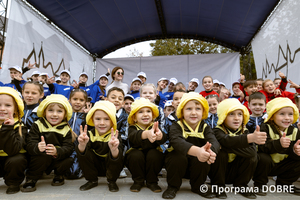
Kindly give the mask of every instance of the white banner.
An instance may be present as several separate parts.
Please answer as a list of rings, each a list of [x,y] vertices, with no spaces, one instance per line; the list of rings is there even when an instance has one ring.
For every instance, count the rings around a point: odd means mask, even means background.
[[[193,78],[199,78],[200,84],[196,91],[200,92],[204,90],[202,86],[202,78],[207,75],[211,75],[213,79],[217,79],[226,84],[227,88],[231,90],[231,84],[239,79],[240,73],[240,68],[239,53],[227,53],[225,54],[209,54],[189,55],[167,56],[144,57],[134,58],[103,59],[97,59],[96,69],[96,79],[98,79],[101,74],[105,74],[107,72],[107,68],[113,69],[114,67],[119,66],[123,68],[125,72],[123,82],[130,85],[133,78],[135,78],[138,72],[142,71],[146,73],[147,77],[147,82],[156,84],[159,79],[163,77],[169,78],[176,77],[181,82],[182,82],[187,86],[188,82]],[[109,85],[112,80],[110,76]]]
[[[300,28],[299,24],[300,18],[300,0],[285,0],[280,4],[267,23],[259,32],[252,43],[252,45],[256,67],[257,75],[258,78],[269,79],[273,80],[275,77],[279,77],[278,74],[279,71],[283,72],[287,77],[298,84],[299,84],[300,64],[300,55],[298,54],[300,50]],[[289,91],[296,91],[293,89]]]
[[[89,75],[88,84],[92,83],[93,62],[93,58],[73,43],[39,16],[35,13],[22,2],[18,0],[11,0],[10,17],[8,21],[8,26],[2,64],[2,68],[0,71],[0,80],[4,83],[10,82],[10,79],[8,67],[17,65],[23,68],[27,66],[29,61],[32,63],[37,62],[36,69],[32,69],[24,74],[23,78],[25,79],[30,76],[34,70],[38,70],[41,72],[47,72],[51,76],[58,75],[64,69],[70,70],[71,74],[71,80],[76,79],[78,82],[79,74],[84,71]]]

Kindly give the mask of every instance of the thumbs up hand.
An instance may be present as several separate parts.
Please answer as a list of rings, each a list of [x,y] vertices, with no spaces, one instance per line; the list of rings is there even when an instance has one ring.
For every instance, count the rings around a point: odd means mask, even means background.
[[[43,136],[41,136],[41,142],[38,143],[38,147],[40,152],[44,152],[46,149],[47,145],[46,144]]]
[[[205,145],[198,149],[200,150],[197,153],[197,157],[200,162],[208,162],[208,161],[210,157],[210,153],[206,150],[210,149],[211,145],[208,141]]]
[[[267,136],[266,132],[260,132],[260,128],[257,124],[256,129],[252,134],[253,136],[253,141],[251,141],[257,144],[265,144],[267,137]]]
[[[298,139],[296,143],[294,145],[294,151],[296,155],[300,156],[300,144],[299,146],[300,142],[300,139]]]
[[[286,133],[283,133],[282,137],[280,139],[281,146],[284,148],[288,148],[290,146],[290,142],[291,142],[289,138],[286,137]]]
[[[154,122],[153,128],[154,130],[154,132],[156,136],[156,140],[158,140],[158,141],[162,139],[163,135],[161,131],[158,127],[158,122]]]

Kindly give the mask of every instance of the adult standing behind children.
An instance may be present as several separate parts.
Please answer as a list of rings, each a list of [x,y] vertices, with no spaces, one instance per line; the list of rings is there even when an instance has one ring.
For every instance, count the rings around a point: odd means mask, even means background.
[[[129,86],[125,83],[122,82],[124,75],[124,69],[122,67],[116,66],[118,67],[115,67],[112,71],[111,75],[113,80],[111,84],[108,87],[107,85],[106,91],[109,91],[111,88],[116,87],[117,87],[123,90],[124,94],[127,94],[129,90]]]

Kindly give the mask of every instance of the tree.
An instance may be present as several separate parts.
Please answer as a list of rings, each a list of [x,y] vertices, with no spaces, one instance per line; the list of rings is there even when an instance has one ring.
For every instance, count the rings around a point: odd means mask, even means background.
[[[230,49],[217,44],[197,40],[189,39],[162,39],[160,40],[156,40],[154,43],[150,43],[150,45],[153,49],[150,51],[152,56],[172,55],[176,55],[199,54],[222,53],[231,53],[236,52]],[[246,79],[248,80],[252,79],[256,80],[256,73],[252,50],[250,54],[246,54],[240,57],[240,69],[241,73],[245,74]]]
[[[143,52],[140,52],[134,47],[133,51],[132,49],[129,50],[129,54],[126,55],[129,57],[143,57]]]

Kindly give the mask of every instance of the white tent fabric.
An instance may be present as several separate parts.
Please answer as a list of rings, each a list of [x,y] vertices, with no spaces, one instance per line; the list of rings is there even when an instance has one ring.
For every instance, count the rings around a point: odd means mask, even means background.
[[[239,79],[240,73],[239,53],[228,53],[226,54],[211,54],[189,55],[167,56],[145,57],[128,58],[106,59],[96,59],[96,79],[107,72],[107,68],[113,69],[114,67],[119,66],[123,68],[125,72],[123,82],[130,85],[133,78],[135,78],[138,72],[142,71],[146,73],[147,77],[147,82],[156,84],[159,79],[163,77],[169,78],[176,77],[181,82],[182,82],[187,86],[188,82],[193,78],[199,78],[200,84],[196,90],[198,92],[205,90],[201,84],[203,76],[209,75],[213,78],[225,83],[227,88],[231,90],[231,84]],[[112,79],[110,78],[109,84]]]
[[[3,63],[2,68],[0,71],[0,80],[4,83],[10,82],[10,79],[8,67],[16,65],[22,67],[26,67],[29,61],[32,63],[37,62],[37,69],[33,69],[23,75],[23,79],[30,77],[33,71],[38,70],[41,72],[47,72],[50,76],[59,75],[59,72],[66,68],[71,71],[71,80],[76,79],[78,82],[79,74],[84,71],[91,77],[87,83],[92,83],[93,69],[93,58],[52,27],[46,21],[35,14],[22,2],[17,0],[12,0],[10,8],[11,10],[8,25],[7,34],[2,63]]]

